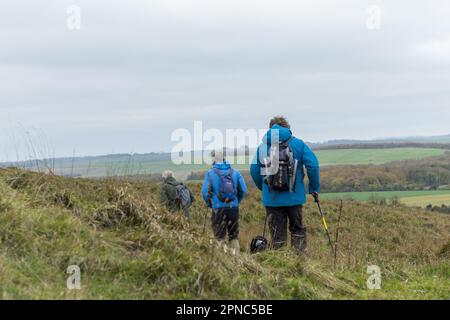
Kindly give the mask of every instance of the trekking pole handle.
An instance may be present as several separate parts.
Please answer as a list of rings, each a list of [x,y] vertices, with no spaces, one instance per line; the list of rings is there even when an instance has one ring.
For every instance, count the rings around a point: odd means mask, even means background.
[[[313,196],[315,202],[318,203],[319,203],[319,193],[315,191],[314,193],[313,191],[311,195]]]

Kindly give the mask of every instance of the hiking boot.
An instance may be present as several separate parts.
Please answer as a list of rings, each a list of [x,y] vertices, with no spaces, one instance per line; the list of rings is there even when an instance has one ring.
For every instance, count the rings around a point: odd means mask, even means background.
[[[225,241],[223,240],[216,240],[217,242],[217,246],[221,248],[224,246],[225,246]]]
[[[240,252],[240,247],[239,240],[237,239],[233,239],[235,240],[231,240],[229,245],[232,250],[232,252],[234,255]]]

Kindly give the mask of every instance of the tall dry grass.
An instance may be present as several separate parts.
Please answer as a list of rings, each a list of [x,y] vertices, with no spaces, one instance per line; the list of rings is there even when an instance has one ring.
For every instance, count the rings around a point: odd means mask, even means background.
[[[409,208],[379,206],[354,202],[344,202],[340,225],[339,245],[335,260],[324,236],[317,209],[311,204],[306,205],[304,212],[309,238],[309,256],[305,260],[287,249],[252,255],[247,251],[251,238],[262,231],[264,213],[259,192],[253,188],[241,206],[241,238],[242,252],[235,256],[225,247],[218,246],[212,236],[209,225],[209,212],[200,199],[200,184],[190,184],[197,198],[192,208],[193,221],[189,222],[180,215],[172,214],[158,205],[159,185],[142,181],[73,179],[15,169],[0,169],[0,282],[4,298],[124,298],[135,299],[158,298],[168,299],[177,298],[273,299],[412,298],[448,298],[450,216]],[[367,290],[365,283],[367,278],[366,269],[369,264],[377,264],[382,268],[385,289],[377,292]],[[78,264],[82,270],[82,290],[74,292],[65,287],[66,269],[69,264]],[[337,225],[339,201],[327,201],[323,204],[333,234]],[[203,233],[205,218],[207,228]]]

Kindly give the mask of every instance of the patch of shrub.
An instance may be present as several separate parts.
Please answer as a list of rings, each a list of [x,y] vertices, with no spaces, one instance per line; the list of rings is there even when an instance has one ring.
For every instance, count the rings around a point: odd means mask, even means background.
[[[446,213],[450,214],[450,206],[443,204],[440,206],[434,206],[431,204],[430,204],[426,206],[426,210],[434,212]]]

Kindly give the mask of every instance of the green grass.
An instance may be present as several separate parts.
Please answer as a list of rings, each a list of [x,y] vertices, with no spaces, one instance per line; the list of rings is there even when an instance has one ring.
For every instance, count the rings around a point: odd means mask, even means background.
[[[158,184],[108,180],[73,179],[9,169],[0,169],[0,296],[7,299],[287,299],[448,299],[450,283],[450,215],[426,212],[412,208],[379,206],[355,202],[345,203],[342,215],[337,260],[335,265],[324,235],[316,206],[311,201],[304,206],[304,217],[308,230],[308,258],[301,258],[288,249],[253,255],[248,250],[251,238],[261,233],[265,213],[259,192],[253,187],[241,205],[240,234],[241,250],[236,256],[214,241],[209,225],[203,233],[204,217],[209,214],[200,198],[200,184],[189,184],[197,199],[192,208],[193,222],[188,222],[179,214],[170,213],[158,204]],[[379,265],[382,272],[382,290],[374,291],[366,289],[367,265]],[[81,291],[70,291],[66,289],[67,267],[74,264],[81,267]],[[338,219],[339,201],[323,200],[323,208],[327,215],[331,234],[335,234]]]
[[[447,150],[428,148],[394,148],[392,149],[353,149],[331,150],[322,150],[315,152],[320,162],[321,166],[336,165],[348,165],[377,164],[381,164],[394,161],[416,159],[414,160],[443,155]]]
[[[447,151],[442,149],[424,148],[394,148],[390,149],[349,149],[319,150],[315,152],[319,160],[321,166],[342,165],[381,164],[399,160],[418,159],[443,155]],[[184,178],[191,172],[204,171],[211,166],[207,164],[185,164],[177,165],[170,161],[132,162],[125,160],[112,163],[98,161],[91,165],[85,163],[80,166],[75,166],[72,171],[71,166],[55,168],[57,174],[67,175],[73,173],[84,176],[108,176],[138,174],[160,173],[165,170],[171,170],[177,173],[180,178]],[[253,157],[252,155],[249,157],[239,156],[233,161],[237,164],[234,166],[240,170],[248,170]]]
[[[439,190],[437,191],[396,191],[374,192],[356,192],[334,193],[327,193],[321,194],[321,198],[329,200],[334,199],[348,199],[350,198],[359,201],[366,202],[374,198],[382,198],[389,199],[396,197],[404,204],[410,206],[415,206],[424,207],[430,204],[439,206],[443,204],[450,205],[450,190]]]
[[[442,149],[422,148],[395,148],[391,149],[353,149],[319,150],[315,152],[321,166],[340,165],[382,164],[394,161],[414,159],[414,160],[443,155],[447,151]],[[168,168],[177,172],[188,171],[196,171],[208,169],[209,165],[182,165],[178,166],[169,161],[145,164],[144,168],[154,171],[159,171]],[[237,168],[249,170],[249,164],[253,157],[238,156],[235,160]],[[242,162],[246,164],[238,164]]]
[[[444,204],[448,206],[450,205],[450,193],[448,194],[439,194],[413,197],[403,198],[401,200],[402,203],[408,206],[412,206],[425,207],[431,204],[431,205],[436,206],[440,206]]]

